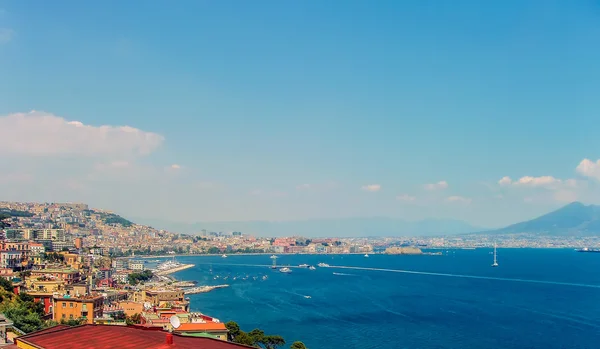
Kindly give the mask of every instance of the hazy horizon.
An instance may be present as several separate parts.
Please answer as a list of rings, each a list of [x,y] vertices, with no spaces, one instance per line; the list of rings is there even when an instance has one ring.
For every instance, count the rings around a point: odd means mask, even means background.
[[[598,87],[600,52],[593,33],[600,33],[597,3],[548,1],[483,3],[472,0],[432,5],[420,2],[380,1],[368,4],[362,1],[328,2],[317,1],[201,2],[188,0],[172,3],[93,2],[0,1],[0,116],[0,199],[11,201],[76,201],[117,212],[124,216],[175,222],[301,221],[324,217],[387,217],[399,220],[452,219],[480,227],[500,227],[537,217],[573,201],[600,204],[600,142],[596,128],[600,104]]]

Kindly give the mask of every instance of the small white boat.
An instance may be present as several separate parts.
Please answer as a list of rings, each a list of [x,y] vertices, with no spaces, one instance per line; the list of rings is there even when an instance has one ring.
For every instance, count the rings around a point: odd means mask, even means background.
[[[267,280],[268,278],[267,274],[266,276],[265,274],[262,278],[262,280]]]
[[[370,256],[367,254],[365,254],[364,257],[367,258]]]
[[[283,269],[282,267],[279,271],[283,273],[290,273],[293,271],[289,268],[285,267]]]
[[[306,295],[305,294],[304,298],[310,299],[311,297],[312,296]]]
[[[317,269],[313,266],[309,266],[308,269],[311,270],[315,270]]]
[[[329,267],[329,264],[323,263],[319,263],[318,266],[321,267]]]
[[[273,255],[269,257],[272,259],[274,259],[279,258],[277,256]]]
[[[495,242],[494,244],[494,258],[493,262],[492,267],[498,267],[497,259],[496,244]]]
[[[227,256],[228,255],[224,254],[220,257],[225,258],[227,258]]]
[[[297,267],[303,268],[307,268],[310,266],[307,264],[301,264]]]

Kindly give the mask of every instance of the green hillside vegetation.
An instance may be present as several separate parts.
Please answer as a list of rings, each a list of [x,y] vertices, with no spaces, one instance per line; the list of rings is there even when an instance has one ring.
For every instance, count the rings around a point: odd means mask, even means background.
[[[34,302],[33,297],[25,293],[17,295],[13,293],[13,286],[11,281],[0,277],[0,312],[2,313],[13,322],[15,327],[27,333],[39,330],[53,324],[53,323],[42,320],[44,313],[44,306],[40,303]]]
[[[26,211],[14,210],[10,209],[6,209],[2,208],[4,209],[0,209],[0,214],[6,214],[12,217],[33,217],[34,215],[33,213]]]
[[[130,227],[135,224],[134,223],[116,214],[92,211],[88,211],[88,212],[92,212],[99,215],[103,222],[107,224],[119,224],[123,226],[124,227]]]

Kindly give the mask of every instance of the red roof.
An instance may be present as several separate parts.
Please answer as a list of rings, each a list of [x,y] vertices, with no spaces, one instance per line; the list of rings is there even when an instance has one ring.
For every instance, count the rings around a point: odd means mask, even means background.
[[[190,337],[173,334],[173,344],[166,344],[167,332],[157,329],[134,326],[92,325],[83,325],[74,327],[57,326],[16,338],[16,343],[22,342],[37,348],[55,349],[107,349],[116,348],[125,349],[129,348],[134,349],[142,348],[149,349],[190,349],[194,348],[211,349],[237,349],[250,347],[216,339],[200,337]]]
[[[176,331],[180,332],[201,331],[212,330],[223,331],[227,331],[226,325],[222,323],[210,322],[205,323],[183,323],[178,327]]]

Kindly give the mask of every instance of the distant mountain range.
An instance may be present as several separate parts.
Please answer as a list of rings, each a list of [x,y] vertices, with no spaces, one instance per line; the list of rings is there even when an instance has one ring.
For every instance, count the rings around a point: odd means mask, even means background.
[[[482,231],[482,233],[506,234],[519,233],[530,233],[551,236],[587,236],[600,234],[600,206],[596,205],[585,205],[579,202],[573,202],[561,208],[531,220],[526,221],[511,225],[500,229],[489,231]]]
[[[557,210],[531,220],[511,225],[501,229],[489,230],[473,226],[463,221],[444,219],[430,219],[418,221],[409,221],[398,219],[381,217],[365,218],[319,219],[296,221],[249,221],[215,222],[200,222],[191,224],[148,219],[139,219],[135,221],[155,228],[192,234],[199,233],[204,229],[210,232],[226,232],[237,231],[258,236],[284,236],[299,235],[307,237],[356,237],[379,236],[434,236],[467,234],[471,233],[500,234],[529,233],[552,236],[583,236],[600,234],[600,206],[594,205],[585,205],[579,202],[574,202]]]
[[[149,225],[155,228],[186,233],[199,233],[204,229],[208,231],[223,232],[237,231],[258,236],[284,236],[299,235],[307,237],[354,237],[377,236],[428,236],[458,234],[481,231],[482,227],[475,227],[463,221],[442,219],[430,219],[418,221],[409,221],[391,218],[379,217],[367,218],[319,219],[296,221],[250,221],[228,222],[200,222],[191,224],[145,219],[137,219],[139,223]]]

